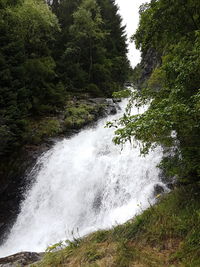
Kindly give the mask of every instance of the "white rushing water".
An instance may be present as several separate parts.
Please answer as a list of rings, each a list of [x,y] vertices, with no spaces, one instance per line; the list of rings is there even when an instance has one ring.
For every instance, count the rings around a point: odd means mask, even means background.
[[[126,102],[124,101],[120,104],[122,109],[118,114],[99,121],[96,127],[86,129],[69,139],[65,139],[56,143],[53,148],[39,158],[36,168],[40,166],[34,175],[31,173],[35,181],[26,194],[25,200],[21,206],[21,211],[14,226],[7,240],[0,249],[0,257],[22,251],[44,251],[48,245],[70,238],[84,235],[99,229],[108,228],[114,225],[122,223],[126,221],[155,201],[154,192],[154,186],[157,184],[162,184],[159,178],[159,171],[156,166],[160,161],[162,154],[161,149],[157,149],[145,157],[140,157],[139,152],[139,148],[133,148],[128,142],[124,147],[122,151],[120,146],[116,146],[111,142],[114,135],[114,129],[110,129],[104,128],[106,122],[121,116],[125,108]],[[137,114],[137,108],[133,111]]]

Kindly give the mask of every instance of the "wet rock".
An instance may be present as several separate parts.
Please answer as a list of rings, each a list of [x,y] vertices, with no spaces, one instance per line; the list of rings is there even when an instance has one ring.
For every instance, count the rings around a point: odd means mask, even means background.
[[[115,103],[119,103],[123,100],[120,98],[113,98],[113,102]]]
[[[102,204],[102,197],[101,193],[98,193],[95,198],[93,204],[93,209],[97,212],[99,212]]]
[[[41,260],[44,253],[25,252],[21,252],[7,257],[1,258],[0,259],[0,267],[20,267],[32,264],[33,263],[37,262]]]
[[[112,99],[107,99],[107,114],[110,115],[114,115],[118,112],[117,111],[119,108],[118,102],[116,102]]]
[[[117,109],[116,105],[112,104],[114,105],[109,105],[106,110],[106,113],[109,115],[115,115],[117,113]]]
[[[0,192],[0,245],[6,239],[12,226],[15,222],[16,218],[20,211],[20,204],[24,197],[24,193],[27,187],[27,185],[33,182],[34,177],[28,177],[27,175],[31,170],[35,164],[38,157],[52,146],[54,142],[50,141],[39,145],[29,145],[25,146],[19,151],[15,152],[9,157],[0,158],[1,164],[5,166],[5,168],[0,168],[0,181],[2,186]]]
[[[96,104],[97,105],[101,105],[103,107],[102,110],[103,112],[99,114],[100,116],[105,115],[113,115],[117,113],[118,104],[117,104],[119,101],[118,102],[113,100],[114,99],[109,98],[105,99],[106,98],[93,98],[89,100],[91,101],[91,102]]]
[[[154,187],[154,196],[156,196],[164,193],[165,190],[164,190],[163,186],[162,186],[158,184],[157,183]]]

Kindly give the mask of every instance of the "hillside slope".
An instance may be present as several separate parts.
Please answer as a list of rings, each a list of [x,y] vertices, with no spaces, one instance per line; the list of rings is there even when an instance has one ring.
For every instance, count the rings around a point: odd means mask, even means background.
[[[82,239],[75,238],[73,242],[66,241],[66,247],[61,243],[48,248],[46,253],[42,261],[31,266],[33,267],[45,267],[49,266],[56,267],[63,266],[76,267],[80,266],[87,267],[128,267],[134,266],[143,267],[150,266],[154,267],[173,266],[178,266],[193,267],[200,266],[200,204],[199,202],[200,184],[195,184],[177,188],[169,194],[162,197],[155,206],[153,206],[132,220],[122,225],[116,226],[112,230],[104,231],[99,231],[88,236]],[[52,252],[60,247],[63,248],[56,252]]]

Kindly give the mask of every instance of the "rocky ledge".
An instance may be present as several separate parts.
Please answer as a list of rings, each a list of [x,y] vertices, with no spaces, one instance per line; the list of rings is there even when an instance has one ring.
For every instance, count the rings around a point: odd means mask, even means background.
[[[29,265],[39,261],[41,260],[44,253],[40,253],[26,252],[21,252],[7,257],[1,258],[0,259],[0,267],[20,267],[29,266]]]

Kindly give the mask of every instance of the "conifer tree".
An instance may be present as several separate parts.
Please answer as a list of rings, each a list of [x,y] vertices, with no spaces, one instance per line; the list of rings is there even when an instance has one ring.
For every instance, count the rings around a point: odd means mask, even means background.
[[[50,43],[53,39],[55,33],[58,29],[58,25],[56,17],[52,14],[47,5],[41,0],[35,1],[31,0],[17,1],[1,1],[0,4],[0,41],[1,45],[0,50],[0,100],[1,108],[0,115],[1,125],[0,130],[1,150],[3,151],[19,145],[25,131],[28,116],[51,111],[54,109],[54,105],[60,105],[62,101],[61,96],[63,92],[61,87],[57,87],[54,82],[55,72],[55,63],[51,56]]]

